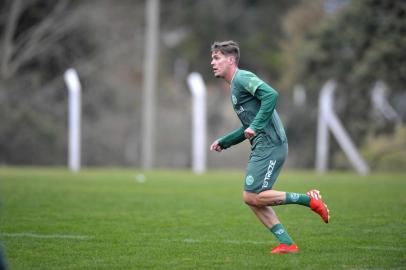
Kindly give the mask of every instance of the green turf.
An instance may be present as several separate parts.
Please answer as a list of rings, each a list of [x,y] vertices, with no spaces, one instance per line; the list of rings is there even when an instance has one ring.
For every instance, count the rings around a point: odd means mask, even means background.
[[[77,175],[61,169],[0,168],[0,196],[1,206],[0,241],[4,247],[10,269],[245,269],[406,269],[406,176],[399,174],[379,174],[366,177],[359,177],[353,174],[338,173],[320,176],[307,172],[283,172],[275,185],[274,189],[303,192],[312,187],[319,188],[330,208],[332,217],[331,223],[327,225],[316,215],[305,207],[296,205],[278,206],[276,210],[281,220],[301,250],[300,254],[290,255],[269,255],[270,249],[277,244],[272,234],[261,225],[241,200],[241,193],[243,173],[234,171],[214,172],[198,176],[188,172],[170,171],[148,172],[144,183],[138,182],[136,176],[139,172],[128,170],[85,170]]]

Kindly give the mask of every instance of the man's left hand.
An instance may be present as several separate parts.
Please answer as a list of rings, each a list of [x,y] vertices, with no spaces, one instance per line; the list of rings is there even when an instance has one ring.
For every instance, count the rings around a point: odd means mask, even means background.
[[[245,138],[250,139],[256,136],[256,132],[250,128],[248,127],[249,128],[245,129],[244,134]]]

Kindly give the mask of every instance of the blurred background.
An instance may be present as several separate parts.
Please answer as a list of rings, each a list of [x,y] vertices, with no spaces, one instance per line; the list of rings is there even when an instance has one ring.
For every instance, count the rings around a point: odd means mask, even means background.
[[[241,51],[240,68],[253,71],[281,93],[277,108],[285,125],[289,141],[290,151],[287,167],[298,169],[314,168],[315,160],[319,91],[328,79],[334,79],[338,82],[334,109],[365,160],[373,171],[384,170],[405,170],[406,166],[406,45],[406,2],[394,0],[273,0],[207,0],[203,1],[181,0],[159,2],[158,73],[156,88],[155,151],[153,168],[190,169],[192,160],[191,139],[191,96],[186,79],[191,72],[201,73],[207,86],[207,152],[211,141],[240,126],[231,106],[227,84],[212,77],[210,65],[210,47],[213,41],[233,39],[239,42]],[[143,91],[146,25],[146,0],[3,0],[0,6],[0,165],[28,165],[65,166],[67,162],[68,133],[68,93],[62,76],[68,68],[76,68],[82,85],[82,166],[141,167],[143,158]],[[244,143],[222,153],[207,153],[208,168],[244,168],[249,154],[249,143]],[[372,89],[378,80],[386,84],[384,96],[396,114],[392,118],[380,112],[371,100]],[[334,169],[349,169],[350,165],[335,141],[331,140],[329,166]]]

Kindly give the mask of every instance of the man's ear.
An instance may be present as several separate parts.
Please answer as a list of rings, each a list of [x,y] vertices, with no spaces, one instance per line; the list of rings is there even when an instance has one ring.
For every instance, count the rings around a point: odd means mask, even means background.
[[[227,59],[230,64],[235,64],[235,58],[234,57],[230,55],[230,56],[227,57]]]

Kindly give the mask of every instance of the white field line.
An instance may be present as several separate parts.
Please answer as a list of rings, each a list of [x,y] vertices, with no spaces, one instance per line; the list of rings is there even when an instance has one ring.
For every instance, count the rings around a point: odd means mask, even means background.
[[[204,240],[192,239],[186,238],[188,239],[168,239],[169,241],[176,242],[181,242],[189,244],[207,243],[214,242],[227,244],[238,245],[250,244],[257,245],[266,245],[270,244],[270,241],[262,241],[242,240],[221,240],[223,241],[217,240],[212,241],[210,240]]]
[[[84,235],[80,235],[60,234],[40,234],[27,232],[19,233],[1,233],[0,231],[0,237],[26,237],[31,238],[50,239],[66,239],[85,240],[90,239],[91,237]]]
[[[187,239],[168,239],[168,241],[177,242],[182,242],[188,244],[212,243],[221,243],[235,245],[243,245],[247,244],[258,245],[268,245],[273,243],[269,241],[264,241],[242,240],[204,240],[185,238]],[[382,250],[401,251],[405,251],[406,247],[400,247],[380,246],[358,246],[357,249],[376,250]]]
[[[354,247],[359,249],[376,250],[382,250],[399,251],[405,251],[406,249],[406,247],[401,247],[385,246],[357,246],[359,247]]]
[[[260,241],[246,240],[240,241],[242,240],[224,240],[223,243],[230,244],[234,244],[238,245],[245,244],[262,245],[266,245],[270,244],[270,241]]]

